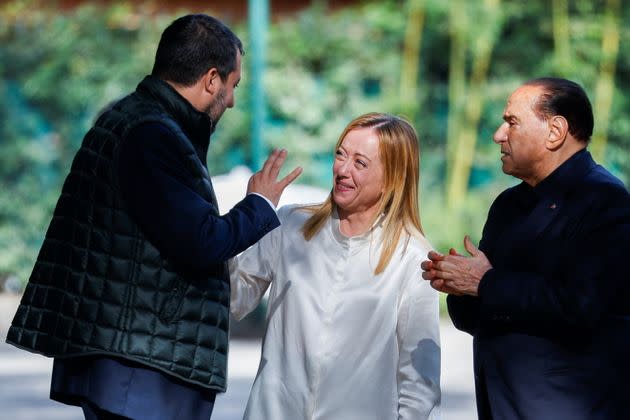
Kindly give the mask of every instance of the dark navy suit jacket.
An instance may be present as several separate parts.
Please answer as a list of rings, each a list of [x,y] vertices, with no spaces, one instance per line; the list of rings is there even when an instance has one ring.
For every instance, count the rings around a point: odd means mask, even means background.
[[[480,244],[493,267],[481,280],[478,297],[448,296],[449,313],[456,327],[474,336],[474,365],[479,419],[566,419],[603,420],[630,419],[630,195],[622,183],[594,161],[585,149],[573,156],[533,189],[524,182],[503,192],[491,206]]]

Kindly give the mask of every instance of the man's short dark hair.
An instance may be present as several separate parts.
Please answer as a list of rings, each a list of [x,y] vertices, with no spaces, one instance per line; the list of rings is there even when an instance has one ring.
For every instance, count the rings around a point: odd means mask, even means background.
[[[157,49],[152,75],[185,86],[191,86],[201,78],[210,68],[216,68],[222,80],[226,80],[229,73],[235,70],[237,50],[242,54],[244,53],[241,41],[228,27],[216,18],[203,14],[191,14],[179,18],[172,22],[163,32]]]
[[[576,83],[567,79],[550,77],[544,77],[528,81],[525,85],[537,86],[541,86],[544,90],[539,99],[535,111],[541,118],[546,119],[557,115],[562,116],[567,120],[570,134],[581,142],[588,143],[591,137],[593,131],[594,121],[592,107],[587,95],[582,87]]]

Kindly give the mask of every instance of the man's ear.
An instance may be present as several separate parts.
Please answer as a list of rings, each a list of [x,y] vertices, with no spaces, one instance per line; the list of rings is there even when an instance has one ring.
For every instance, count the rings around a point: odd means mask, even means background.
[[[568,123],[566,119],[562,116],[558,115],[551,117],[548,121],[550,131],[546,144],[547,149],[552,150],[556,150],[561,147],[565,140],[568,134]]]
[[[220,76],[217,69],[213,67],[208,70],[202,77],[203,84],[204,88],[209,94],[214,95],[219,88],[219,84]]]

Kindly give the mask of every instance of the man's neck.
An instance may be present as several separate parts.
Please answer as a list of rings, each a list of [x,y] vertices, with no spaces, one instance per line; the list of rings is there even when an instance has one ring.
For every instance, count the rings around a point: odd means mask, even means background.
[[[197,111],[201,112],[205,112],[201,104],[200,95],[198,94],[199,90],[196,85],[188,86],[184,86],[168,80],[164,80],[167,83],[193,106]]]
[[[533,187],[537,185],[578,152],[586,148],[586,144],[581,142],[574,141],[572,143],[563,145],[561,149],[551,153],[536,172],[536,177],[531,180],[523,180],[528,184]]]

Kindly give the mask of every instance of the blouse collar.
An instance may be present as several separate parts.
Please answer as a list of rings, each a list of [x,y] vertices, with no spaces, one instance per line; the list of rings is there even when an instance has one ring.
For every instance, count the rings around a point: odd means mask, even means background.
[[[370,228],[363,234],[352,236],[347,236],[340,231],[340,221],[336,205],[333,204],[333,210],[331,216],[331,221],[329,224],[333,236],[340,244],[357,245],[370,242],[375,236],[381,232],[383,223],[385,218],[385,214],[381,214]]]

